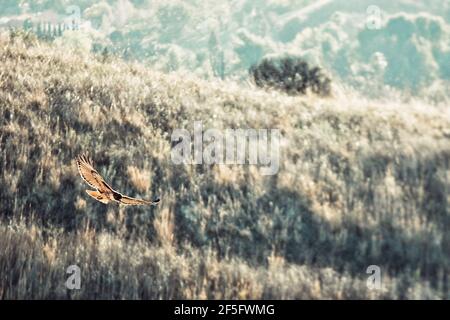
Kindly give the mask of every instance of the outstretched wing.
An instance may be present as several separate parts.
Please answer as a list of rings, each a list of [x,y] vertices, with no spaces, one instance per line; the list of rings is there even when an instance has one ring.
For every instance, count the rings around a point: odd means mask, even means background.
[[[108,192],[112,192],[114,191],[104,180],[98,172],[94,169],[92,160],[84,154],[80,154],[76,159],[78,170],[81,176],[87,184],[96,189],[101,193]]]
[[[157,205],[160,201],[160,199],[158,198],[152,201],[149,201],[141,199],[134,198],[122,195],[120,199],[117,200],[119,203],[127,205]]]
[[[85,190],[89,195],[95,199],[103,203],[107,203],[113,199],[118,202],[127,205],[157,205],[161,200],[158,198],[152,201],[149,201],[125,196],[112,189],[104,180],[101,176],[95,169],[93,165],[93,161],[87,156],[81,153],[76,159],[78,170],[81,176],[86,183],[98,191],[90,190]]]

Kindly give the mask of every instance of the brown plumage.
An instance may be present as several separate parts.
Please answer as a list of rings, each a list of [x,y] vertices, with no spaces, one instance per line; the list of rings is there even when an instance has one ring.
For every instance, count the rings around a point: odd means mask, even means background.
[[[84,181],[90,186],[97,190],[86,190],[87,193],[96,200],[106,204],[112,201],[127,205],[157,205],[161,200],[158,198],[152,201],[143,200],[143,199],[132,198],[121,194],[110,187],[104,180],[99,173],[95,170],[93,162],[88,156],[82,154],[76,157],[76,161],[79,172]]]

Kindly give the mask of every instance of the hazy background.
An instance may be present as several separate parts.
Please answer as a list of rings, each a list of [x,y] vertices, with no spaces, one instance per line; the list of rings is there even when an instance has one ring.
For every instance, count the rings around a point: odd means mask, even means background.
[[[450,2],[445,0],[428,2],[407,0],[395,1],[287,0],[283,1],[267,0],[204,1],[196,0],[179,1],[137,0],[83,1],[49,0],[21,1],[7,0],[0,3],[0,27],[23,26],[28,18],[35,30],[40,22],[55,25],[62,22],[75,23],[79,32],[64,32],[63,36],[53,40],[84,49],[119,55],[129,60],[140,60],[162,71],[188,70],[202,77],[216,77],[246,81],[249,67],[267,56],[293,55],[303,57],[314,64],[322,66],[333,78],[335,85],[350,86],[370,97],[385,95],[388,89],[410,94],[430,97],[435,102],[440,102],[448,95],[450,75]]]

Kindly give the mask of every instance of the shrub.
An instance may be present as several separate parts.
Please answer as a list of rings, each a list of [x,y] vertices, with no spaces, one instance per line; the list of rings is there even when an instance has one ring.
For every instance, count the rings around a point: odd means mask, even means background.
[[[331,92],[331,80],[322,72],[321,68],[309,66],[307,62],[300,58],[289,57],[274,59],[264,59],[258,64],[251,67],[249,72],[254,82],[258,87],[273,88],[284,91],[289,94],[306,94],[308,90],[316,94],[323,96],[328,96]]]

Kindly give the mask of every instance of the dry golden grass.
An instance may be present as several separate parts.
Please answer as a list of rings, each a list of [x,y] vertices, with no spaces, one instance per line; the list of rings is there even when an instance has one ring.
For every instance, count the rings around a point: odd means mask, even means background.
[[[148,170],[140,169],[134,166],[128,166],[127,170],[128,176],[134,188],[141,192],[145,192],[149,190],[151,182],[150,176],[151,178],[151,172]]]
[[[170,299],[175,298],[285,299],[300,298],[416,298],[449,299],[450,239],[448,231],[450,224],[450,111],[418,103],[386,105],[349,96],[321,99],[313,97],[292,97],[221,82],[208,82],[184,75],[164,75],[137,65],[112,59],[108,61],[25,40],[0,36],[0,298]],[[175,166],[170,159],[170,136],[175,127],[191,130],[195,120],[203,121],[204,128],[279,128],[282,132],[280,171],[276,176],[262,176],[255,166]],[[163,200],[159,208],[121,208],[103,205],[87,197],[84,184],[77,174],[73,159],[81,151],[88,151],[95,160],[99,170],[115,188],[126,194],[147,197],[158,194]],[[374,263],[382,268],[382,291],[369,291],[366,286],[366,267]],[[66,269],[71,263],[80,266],[82,273],[81,290],[65,290]]]

